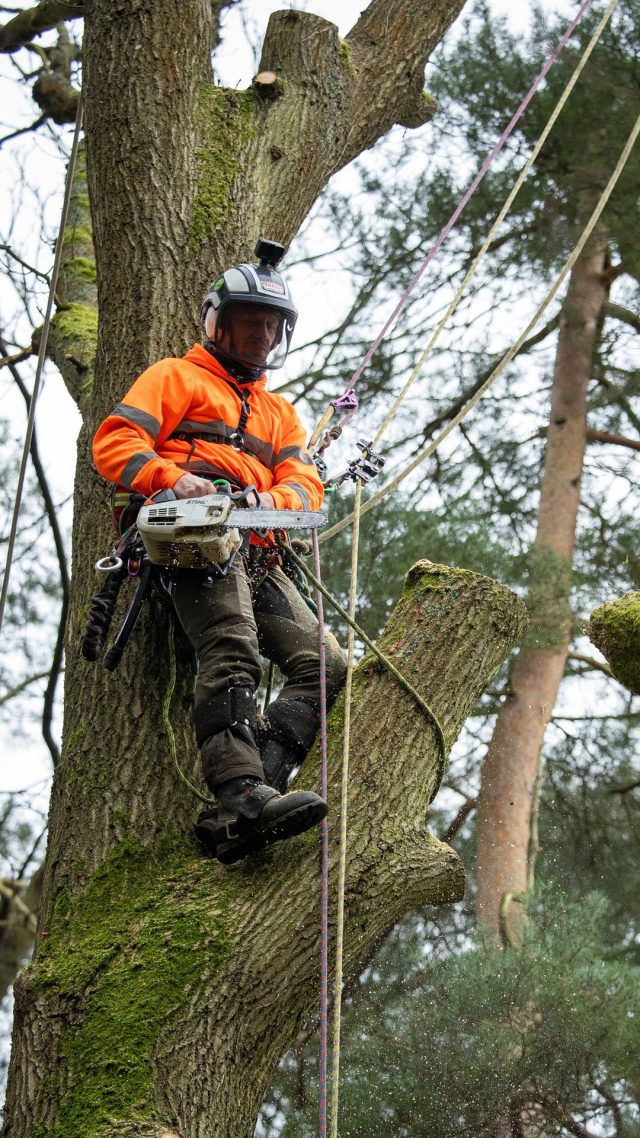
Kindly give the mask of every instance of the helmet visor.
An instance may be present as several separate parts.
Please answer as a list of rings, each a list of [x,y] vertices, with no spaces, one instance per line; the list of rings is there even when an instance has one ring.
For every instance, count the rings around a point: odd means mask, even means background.
[[[286,359],[295,320],[288,313],[265,304],[232,301],[226,304],[217,315],[211,307],[206,315],[205,328],[208,337],[234,360],[249,368],[280,368]]]

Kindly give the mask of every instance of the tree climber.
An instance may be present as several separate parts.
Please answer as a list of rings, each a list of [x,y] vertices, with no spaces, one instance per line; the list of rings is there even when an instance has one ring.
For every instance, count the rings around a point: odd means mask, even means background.
[[[212,568],[174,570],[171,589],[174,609],[199,661],[193,713],[205,781],[217,799],[217,809],[201,813],[195,831],[221,861],[231,863],[273,841],[285,839],[318,823],[328,813],[324,799],[311,792],[286,793],[288,776],[307,754],[317,729],[320,707],[318,621],[284,570],[277,545],[254,535],[223,577]],[[99,428],[94,439],[95,465],[104,478],[147,496],[171,489],[178,498],[198,497],[216,491],[213,480],[226,480],[234,491],[255,485],[261,507],[298,510],[318,509],[323,499],[323,485],[305,443],[305,432],[294,408],[285,398],[268,390],[265,370],[284,365],[298,313],[288,287],[275,268],[284,251],[282,246],[261,240],[255,248],[261,263],[236,265],[219,275],[206,294],[201,311],[206,339],[179,358],[163,359],[146,370]],[[275,662],[285,677],[284,687],[261,718],[256,715],[255,692],[261,678],[260,653]],[[326,632],[327,699],[331,705],[345,679],[344,655],[330,632]]]

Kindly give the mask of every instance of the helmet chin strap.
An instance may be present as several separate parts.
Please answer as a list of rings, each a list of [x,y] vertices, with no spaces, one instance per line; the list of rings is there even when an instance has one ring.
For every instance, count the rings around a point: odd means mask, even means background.
[[[249,383],[254,382],[259,379],[265,370],[266,365],[254,367],[250,367],[229,356],[218,344],[211,340],[207,340],[204,345],[207,351],[222,364],[223,367],[231,374],[233,378],[242,383]]]

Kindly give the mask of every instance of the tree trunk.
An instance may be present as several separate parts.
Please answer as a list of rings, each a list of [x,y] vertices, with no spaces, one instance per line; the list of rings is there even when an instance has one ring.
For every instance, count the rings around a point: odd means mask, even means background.
[[[531,622],[512,671],[509,695],[501,708],[484,762],[478,806],[478,876],[477,917],[485,927],[512,940],[518,921],[518,910],[509,901],[522,897],[530,887],[530,871],[535,851],[535,825],[531,825],[536,803],[543,739],[553,711],[564,670],[572,629],[570,601],[573,557],[586,433],[587,390],[607,297],[607,242],[603,233],[596,231],[574,267],[562,311],[553,378],[550,414],[536,535],[531,562],[531,582],[528,604]]]
[[[158,828],[155,833],[124,837],[114,845],[109,829],[94,828],[92,858],[100,866],[76,895],[60,892],[43,925],[35,960],[16,985],[15,1061],[7,1111],[7,1138],[30,1138],[41,1129],[53,1138],[147,1136],[158,1138],[166,1128],[184,1138],[250,1138],[261,1099],[277,1061],[317,1005],[319,977],[319,839],[316,831],[229,870],[204,857],[181,827]],[[351,797],[346,889],[346,970],[352,972],[383,930],[410,908],[460,899],[463,891],[463,871],[454,851],[428,834],[423,819],[442,777],[442,759],[434,732],[411,698],[370,656],[356,670],[352,724]],[[483,577],[421,561],[412,571],[380,645],[439,715],[449,747],[493,671],[522,632],[525,606],[504,587]],[[337,705],[330,719],[331,882],[336,882],[342,709]],[[81,778],[75,777],[59,790],[59,808],[68,832],[84,805]],[[113,818],[131,808],[131,787],[119,780],[107,792]],[[170,768],[156,772],[156,782],[187,811],[188,798]],[[318,753],[304,768],[304,785],[318,785]]]
[[[93,565],[109,549],[107,491],[90,462],[89,443],[96,426],[141,370],[160,357],[183,352],[195,339],[200,297],[216,269],[250,253],[260,232],[287,244],[330,176],[397,121],[414,127],[434,113],[421,88],[427,57],[463,5],[459,0],[374,0],[344,42],[329,22],[294,11],[275,13],[267,32],[260,69],[276,71],[277,82],[232,92],[213,85],[209,57],[217,6],[209,0],[87,0],[84,49],[87,163],[100,314],[92,387],[89,378],[92,352],[66,351],[67,379],[85,418],[79,442],[63,749],[55,776],[36,959],[17,987],[15,1036],[6,1115],[6,1136],[158,1135],[171,1124],[185,1137],[248,1135],[269,1072],[314,1004],[317,975],[318,854],[316,834],[227,872],[201,857],[189,837],[196,806],[175,777],[161,711],[168,684],[166,614],[152,601],[116,674],[86,664],[78,652],[88,599],[96,587]],[[454,855],[423,831],[424,809],[437,784],[432,735],[390,681],[369,664],[360,673],[356,722],[353,829],[347,902],[351,967],[383,926],[415,904],[459,897],[462,877]],[[521,618],[513,598],[483,578],[418,575],[410,587],[389,647],[441,712],[451,742],[491,671],[514,639]],[[190,718],[191,663],[183,642],[178,643],[178,684],[170,706],[181,762],[191,780],[200,778]],[[79,298],[71,269],[66,282],[79,338],[94,295]],[[91,233],[76,233],[72,268],[86,271]],[[65,322],[57,322],[55,350],[64,353]],[[447,645],[436,619],[450,623],[452,643]],[[95,322],[84,330],[88,342],[95,337]]]

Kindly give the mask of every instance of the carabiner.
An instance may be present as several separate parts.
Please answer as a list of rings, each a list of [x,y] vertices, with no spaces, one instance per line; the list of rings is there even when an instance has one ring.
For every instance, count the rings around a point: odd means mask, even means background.
[[[123,562],[121,558],[112,553],[109,555],[98,560],[95,565],[96,571],[103,573],[108,573],[117,571],[122,568]]]

